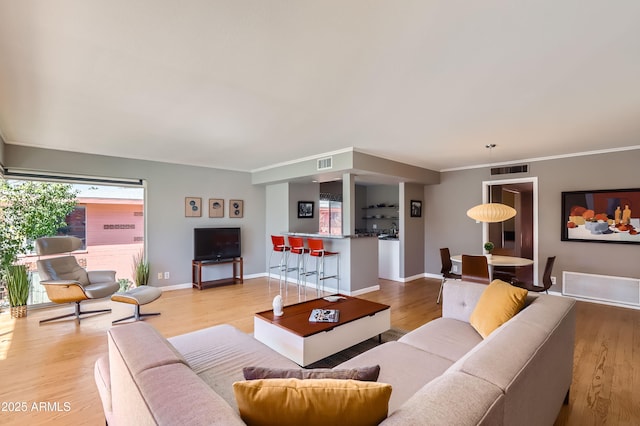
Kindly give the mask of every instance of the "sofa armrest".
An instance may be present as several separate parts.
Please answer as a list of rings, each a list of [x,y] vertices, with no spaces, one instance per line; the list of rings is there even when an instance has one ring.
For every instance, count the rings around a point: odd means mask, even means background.
[[[110,372],[108,356],[105,355],[99,358],[94,365],[94,377],[102,403],[105,416],[106,424],[113,424],[112,413],[111,388]]]
[[[152,326],[143,322],[136,322],[129,324],[113,327],[108,331],[109,363],[111,390],[112,424],[137,426],[146,425],[242,425],[243,423],[236,411],[192,370],[179,352]]]
[[[455,319],[460,321],[469,322],[470,316],[484,291],[487,287],[487,284],[482,284],[464,281],[457,281],[449,280],[444,283],[443,292],[442,317]]]
[[[87,271],[88,277],[90,283],[110,282],[116,281],[116,271],[106,270],[98,270],[94,271]]]

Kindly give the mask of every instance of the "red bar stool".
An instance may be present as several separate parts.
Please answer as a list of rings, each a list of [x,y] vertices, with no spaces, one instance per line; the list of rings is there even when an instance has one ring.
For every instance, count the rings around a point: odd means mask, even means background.
[[[316,274],[316,288],[318,293],[320,293],[320,288],[319,283],[322,282],[322,290],[324,293],[324,280],[329,279],[336,279],[337,285],[337,293],[339,293],[339,267],[340,261],[339,256],[339,252],[333,252],[325,250],[324,247],[323,240],[319,239],[308,238],[309,256],[308,258],[315,257],[316,259],[316,270],[311,272],[306,272],[307,275]],[[335,257],[336,261],[335,275],[326,275],[325,268],[325,257]]]
[[[304,246],[304,242],[302,237],[289,236],[288,241],[290,249],[289,257],[296,255],[297,262],[295,267],[289,268],[288,263],[286,270],[289,271],[297,271],[297,279],[298,293],[302,284],[306,291],[306,286],[300,279],[307,276],[306,269],[306,255],[311,251]]]
[[[271,269],[278,268],[279,272],[279,288],[281,288],[282,276],[282,271],[285,270],[285,287],[286,285],[286,271],[288,258],[288,254],[290,250],[290,247],[286,246],[284,236],[272,235],[271,236],[273,247],[269,260],[269,266],[268,281],[269,289],[270,291],[271,273]],[[280,257],[278,263],[274,265],[272,261],[274,254],[279,254]]]

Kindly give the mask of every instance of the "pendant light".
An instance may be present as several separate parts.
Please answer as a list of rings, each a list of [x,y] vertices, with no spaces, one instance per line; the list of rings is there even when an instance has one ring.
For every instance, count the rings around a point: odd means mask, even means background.
[[[515,209],[504,204],[492,202],[491,175],[491,164],[490,167],[489,198],[489,203],[477,205],[467,211],[467,216],[479,222],[493,223],[498,222],[502,222],[514,217],[517,213]],[[484,146],[491,151],[496,145],[494,144],[489,144]]]

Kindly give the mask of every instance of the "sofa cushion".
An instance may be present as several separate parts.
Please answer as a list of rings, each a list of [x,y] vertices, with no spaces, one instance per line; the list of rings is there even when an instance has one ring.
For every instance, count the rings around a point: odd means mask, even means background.
[[[393,389],[387,384],[350,380],[316,379],[303,380],[295,379],[264,379],[238,382],[233,384],[234,391],[241,417],[250,426],[266,425],[293,426],[303,425],[312,426],[321,426],[338,424],[370,426],[377,425],[387,417],[387,406]]]
[[[439,376],[452,365],[452,361],[424,351],[413,346],[395,341],[382,344],[367,351],[337,366],[338,369],[368,366],[375,364],[380,364],[380,374],[378,381],[391,384],[394,390],[389,401],[389,414],[398,408],[426,383]]]
[[[427,323],[405,335],[398,340],[399,342],[411,345],[418,348],[455,362],[465,354],[472,348],[482,341],[482,337],[478,333],[469,323],[449,318],[438,318]]]
[[[471,314],[479,299],[486,288],[486,284],[481,284],[470,282],[449,280],[444,283],[443,292],[442,317],[454,319],[468,323]]]
[[[491,284],[486,287],[479,300],[470,317],[470,323],[484,339],[498,327],[510,319],[520,311],[524,305],[528,292],[527,290],[513,286],[500,280],[494,280]]]
[[[283,368],[287,369],[300,368],[297,364],[278,353],[249,335],[229,325],[219,325],[170,338],[169,340],[184,357],[196,374],[233,407],[236,408],[236,401],[233,394],[232,383],[244,380],[243,368],[248,366],[267,365],[273,368]]]
[[[120,353],[120,356],[126,359],[128,368],[133,376],[135,376],[144,370],[162,365],[174,363],[180,363],[187,364],[184,358],[155,328],[148,324],[143,322],[132,323],[114,326],[108,332],[110,340],[110,351],[116,351]]]
[[[387,418],[384,422],[384,426],[429,425],[501,425],[504,406],[504,396],[501,390],[494,385],[483,380],[467,374],[458,372],[446,373],[430,382],[417,391],[409,400]]]
[[[363,381],[377,381],[379,375],[380,369],[379,365],[368,367],[363,367],[348,369],[331,369],[327,368],[309,369],[281,369],[265,367],[245,367],[243,370],[244,379],[249,380],[280,378],[315,379],[347,379]]]
[[[530,295],[528,297],[533,299],[513,319],[519,321],[527,321],[540,327],[545,331],[550,332],[556,328],[558,324],[569,312],[575,304],[575,300],[567,297],[542,294]]]
[[[156,424],[175,425],[242,425],[243,423],[237,412],[184,364],[170,364],[146,370],[139,375],[136,383]],[[113,424],[145,424],[134,419],[136,409],[129,409],[127,421],[121,419]]]

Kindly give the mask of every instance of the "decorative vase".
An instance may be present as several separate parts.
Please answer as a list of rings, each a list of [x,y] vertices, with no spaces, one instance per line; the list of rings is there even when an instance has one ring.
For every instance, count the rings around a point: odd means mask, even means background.
[[[22,318],[27,316],[27,308],[26,304],[21,306],[15,306],[10,307],[10,310],[11,318]]]
[[[274,297],[273,302],[273,308],[274,316],[282,316],[283,314],[283,301],[281,296],[279,295],[278,295]]]

